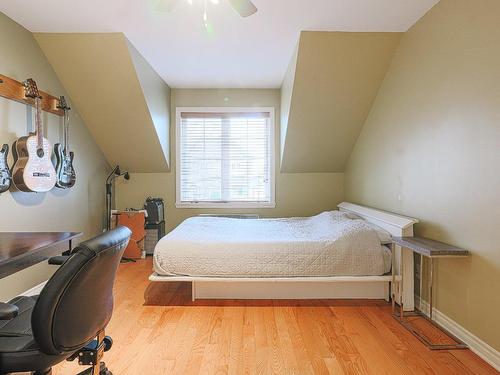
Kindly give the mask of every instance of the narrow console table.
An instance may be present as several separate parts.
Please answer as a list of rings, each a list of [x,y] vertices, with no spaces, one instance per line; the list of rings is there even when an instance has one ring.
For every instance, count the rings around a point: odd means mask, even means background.
[[[434,258],[465,257],[469,256],[469,251],[440,242],[425,238],[419,237],[392,237],[393,249],[394,245],[398,245],[402,248],[408,249],[420,255],[420,280],[422,280],[423,257],[429,258],[429,279],[428,283],[429,303],[429,316],[419,310],[412,312],[403,312],[402,302],[399,307],[399,313],[395,313],[395,297],[393,293],[392,300],[393,316],[407,329],[431,349],[436,350],[465,349],[468,346],[459,339],[436,323],[433,319],[433,300],[434,278]],[[424,335],[409,324],[404,318],[410,316],[422,316],[442,331],[456,342],[456,344],[448,344],[444,345],[434,344]],[[396,283],[395,272],[395,263],[393,258],[393,282],[397,284],[401,294],[403,293],[402,282],[402,276],[403,268],[399,269],[400,278],[398,278],[399,282]]]
[[[82,232],[0,232],[0,278],[4,278],[21,270],[42,262],[53,256],[61,254],[71,250],[73,240],[81,236]]]

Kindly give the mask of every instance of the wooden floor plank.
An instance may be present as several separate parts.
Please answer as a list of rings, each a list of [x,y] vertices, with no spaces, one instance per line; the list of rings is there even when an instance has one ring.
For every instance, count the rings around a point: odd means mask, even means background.
[[[177,374],[183,375],[230,374],[275,374],[296,375],[319,374],[445,374],[476,374],[480,375],[499,374],[494,369],[469,350],[453,351],[430,351],[390,315],[390,305],[383,301],[310,300],[306,301],[287,300],[271,301],[203,300],[191,301],[190,283],[150,283],[147,278],[152,268],[151,258],[137,262],[120,265],[115,291],[115,311],[106,333],[114,338],[114,346],[104,357],[108,366],[116,375]],[[66,362],[54,367],[54,375],[73,375],[82,370],[75,362]]]
[[[415,375],[436,375],[436,372],[427,364],[425,356],[422,358],[418,352],[409,347],[404,340],[413,340],[413,337],[405,335],[403,339],[401,338],[400,329],[397,325],[398,324],[387,311],[381,311],[368,307],[361,307],[361,313],[366,320],[368,331],[376,330],[376,336],[384,350],[390,355],[391,360],[403,366],[406,370]],[[397,323],[392,328],[392,323]],[[423,350],[427,350],[425,347]]]

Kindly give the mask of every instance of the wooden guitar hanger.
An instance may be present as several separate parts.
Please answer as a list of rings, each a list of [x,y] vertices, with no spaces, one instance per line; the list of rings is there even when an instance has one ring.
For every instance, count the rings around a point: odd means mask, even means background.
[[[34,99],[25,97],[25,88],[22,83],[6,76],[0,74],[0,96],[15,101],[33,106],[35,106]],[[64,110],[58,108],[59,98],[42,91],[38,91],[42,98],[41,103],[42,110],[60,116],[64,116]]]

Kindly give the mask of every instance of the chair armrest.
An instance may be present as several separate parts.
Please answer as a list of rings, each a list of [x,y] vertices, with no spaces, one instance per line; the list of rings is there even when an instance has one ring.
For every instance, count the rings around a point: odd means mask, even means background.
[[[0,303],[0,320],[10,320],[14,318],[18,315],[19,309],[19,307],[15,305],[7,303],[1,302]]]
[[[62,255],[64,256],[56,256],[49,258],[48,263],[50,265],[61,265],[71,256],[67,255]]]

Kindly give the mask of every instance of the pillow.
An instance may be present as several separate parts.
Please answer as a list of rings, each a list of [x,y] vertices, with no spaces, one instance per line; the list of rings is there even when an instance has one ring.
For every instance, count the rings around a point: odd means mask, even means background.
[[[381,244],[389,244],[392,242],[391,239],[391,234],[384,229],[372,223],[365,221],[364,221],[368,226],[376,232],[380,240]],[[358,219],[360,220],[364,220],[363,218],[351,212],[345,212],[347,218],[354,220]]]
[[[349,212],[343,212],[347,218],[355,220],[356,219],[362,219],[361,217],[353,213]]]
[[[366,222],[365,220],[365,222],[370,228],[376,232],[380,240],[381,244],[388,244],[392,242],[391,239],[391,234],[384,229],[372,223]]]

